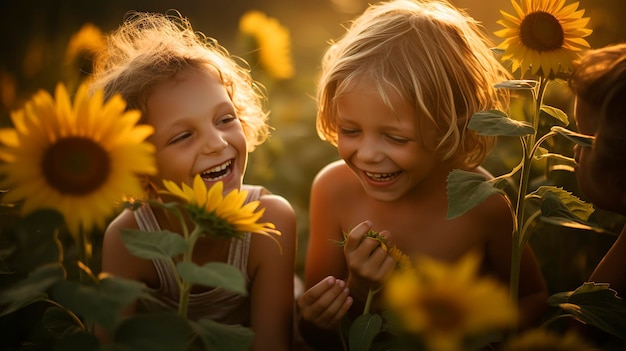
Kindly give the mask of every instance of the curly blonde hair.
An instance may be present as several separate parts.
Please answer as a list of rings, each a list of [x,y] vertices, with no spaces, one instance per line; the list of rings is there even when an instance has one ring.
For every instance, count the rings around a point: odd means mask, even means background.
[[[508,93],[494,88],[494,84],[510,79],[509,74],[493,54],[490,40],[483,32],[479,23],[463,11],[443,1],[397,0],[377,3],[368,7],[365,12],[351,23],[343,37],[331,45],[323,57],[322,70],[317,93],[318,107],[317,130],[320,137],[336,146],[338,141],[336,98],[361,79],[372,82],[384,101],[389,102],[389,92],[396,91],[415,107],[418,131],[427,123],[417,116],[424,116],[437,127],[437,143],[436,150],[442,160],[454,159],[469,167],[481,165],[496,138],[478,135],[475,131],[467,129],[467,124],[474,113],[482,110],[507,108]]]
[[[94,88],[103,88],[106,98],[119,93],[127,102],[127,108],[141,110],[145,117],[147,113],[146,102],[154,87],[163,82],[174,79],[180,74],[197,70],[207,70],[216,71],[221,81],[227,89],[243,127],[250,152],[269,137],[268,113],[265,109],[266,97],[263,87],[252,78],[247,63],[243,60],[232,55],[214,39],[194,30],[188,20],[175,11],[164,14],[132,11],[128,13],[122,25],[107,36],[107,48],[96,55],[92,83]]]

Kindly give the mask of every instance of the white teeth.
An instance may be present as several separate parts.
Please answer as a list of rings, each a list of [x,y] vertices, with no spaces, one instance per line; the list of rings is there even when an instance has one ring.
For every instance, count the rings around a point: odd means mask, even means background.
[[[228,167],[231,163],[231,160],[229,160],[221,165],[220,165],[207,170],[204,172],[202,173],[207,173],[218,172],[223,170]]]
[[[207,181],[217,181],[227,176],[232,172],[229,167],[233,161],[229,160],[224,163],[220,165],[216,166],[205,171],[200,174],[203,179]]]
[[[388,181],[394,178],[400,172],[388,173],[377,173],[365,172],[366,175],[373,180],[378,181]]]

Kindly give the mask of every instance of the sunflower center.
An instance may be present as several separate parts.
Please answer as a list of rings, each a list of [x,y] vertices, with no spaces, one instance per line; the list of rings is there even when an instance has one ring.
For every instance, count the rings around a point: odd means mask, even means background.
[[[523,20],[520,26],[520,38],[523,44],[530,49],[542,52],[560,49],[564,43],[564,31],[558,19],[553,15],[547,12],[539,11],[528,14]]]
[[[433,329],[442,330],[455,330],[461,325],[465,314],[461,307],[455,301],[439,296],[431,296],[422,301],[423,307]]]
[[[61,193],[78,196],[88,194],[96,190],[105,183],[110,173],[111,167],[110,159],[108,153],[98,144],[91,139],[78,137],[70,137],[59,140],[48,148],[43,155],[42,166],[44,176],[46,180],[50,185]]]

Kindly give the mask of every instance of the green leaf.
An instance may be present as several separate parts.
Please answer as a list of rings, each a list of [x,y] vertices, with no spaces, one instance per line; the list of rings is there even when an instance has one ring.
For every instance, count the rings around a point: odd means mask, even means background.
[[[552,126],[551,130],[563,136],[572,142],[578,145],[585,147],[592,147],[595,137],[593,136],[577,133],[564,128],[559,126]]]
[[[178,350],[188,350],[190,340],[193,334],[193,330],[186,319],[183,318],[174,312],[169,311],[167,312],[157,312],[153,313],[137,314],[124,320],[115,331],[113,342],[123,344],[134,350],[167,351]]]
[[[177,264],[176,268],[182,279],[193,284],[198,284],[213,287],[219,287],[243,295],[247,295],[246,282],[240,270],[233,266],[222,262],[210,262],[202,266],[199,266],[192,262],[183,261]]]
[[[197,322],[192,322],[191,325],[196,332],[201,338],[205,346],[205,350],[222,350],[226,351],[249,350],[254,338],[254,332],[249,328],[238,325],[228,325],[220,323],[207,319],[202,319]]]
[[[533,89],[537,86],[537,81],[533,80],[510,80],[495,84],[494,88],[502,88],[514,90],[528,90]]]
[[[496,110],[479,111],[473,115],[468,125],[468,128],[475,130],[481,135],[498,136],[511,136],[518,137],[533,134],[535,129],[527,122],[514,120],[510,118],[503,112]]]
[[[378,314],[363,314],[355,319],[350,329],[349,338],[349,347],[350,351],[365,351],[369,349],[376,335],[381,331],[382,323],[382,317]]]
[[[50,263],[39,266],[24,279],[14,284],[9,288],[0,292],[0,305],[9,304],[8,308],[4,311],[0,315],[4,315],[37,301],[43,300],[46,296],[46,291],[55,284],[65,279],[65,268],[59,263]]]
[[[138,230],[134,230],[122,229],[122,238],[125,245],[131,254],[144,259],[166,259],[184,253],[187,249],[187,244],[184,238],[179,234],[169,231],[163,231],[149,232]]]
[[[572,214],[562,202],[556,197],[552,195],[547,195],[542,198],[541,207],[542,216],[539,218],[544,222],[555,225],[574,229],[585,230],[590,230],[599,233],[607,233],[612,234],[603,228],[583,220]]]
[[[501,191],[490,184],[484,176],[476,173],[455,169],[449,175],[447,180],[448,210],[447,218],[451,219],[459,216],[481,203],[490,196]]]
[[[566,292],[553,295],[548,299],[548,303],[553,306],[557,306],[570,313],[585,323],[598,327],[606,332],[622,339],[626,341],[626,304],[622,298],[618,297],[616,291],[609,288],[609,284],[603,283],[599,283],[587,282],[582,285],[572,292]]]
[[[530,197],[542,199],[542,202],[552,198],[560,203],[572,214],[583,221],[587,221],[591,214],[595,211],[593,205],[583,201],[569,192],[554,186],[542,186],[527,196]],[[548,216],[548,211],[543,214]],[[548,210],[551,208],[545,208]]]
[[[131,303],[140,297],[145,291],[145,285],[136,281],[132,280],[115,277],[110,277],[102,280],[96,285],[91,285],[81,284],[75,281],[65,281],[54,286],[52,293],[55,299],[61,304],[73,311],[78,315],[94,321],[106,328],[112,330],[117,322],[123,308],[127,307]]]
[[[566,126],[569,124],[569,119],[566,113],[559,109],[551,106],[546,105],[542,105],[541,108],[541,114],[542,116],[546,115],[555,118]]]
[[[59,338],[63,338],[81,331],[82,330],[74,318],[69,315],[68,312],[56,306],[52,306],[47,308],[42,318],[42,322],[48,332]]]

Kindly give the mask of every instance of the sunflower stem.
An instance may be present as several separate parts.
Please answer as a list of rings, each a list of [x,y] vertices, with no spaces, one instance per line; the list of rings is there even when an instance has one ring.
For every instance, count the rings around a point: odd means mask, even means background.
[[[370,313],[372,301],[375,294],[379,292],[382,288],[381,286],[380,288],[376,289],[369,288],[368,293],[365,304],[363,314],[367,314]]]
[[[510,287],[510,294],[513,301],[518,301],[519,281],[521,258],[526,241],[526,226],[524,225],[526,192],[528,191],[528,185],[530,181],[530,173],[532,164],[537,147],[536,143],[538,132],[539,120],[543,98],[548,81],[545,77],[539,77],[539,83],[537,92],[533,97],[535,101],[532,119],[534,133],[521,139],[523,147],[523,160],[515,214],[516,220],[514,226],[512,248],[511,266]],[[542,137],[541,141],[545,140]]]
[[[196,226],[191,234],[192,235],[188,235],[188,230],[186,224],[183,223],[183,231],[186,233],[185,238],[188,244],[187,251],[183,255],[183,262],[191,262],[194,248],[196,241],[202,232],[202,228],[200,226]],[[190,282],[183,280],[179,277],[182,281],[182,289],[180,290],[179,303],[179,308],[178,313],[181,317],[185,318],[187,317],[187,313],[189,297],[191,291],[192,285]]]
[[[79,255],[77,264],[79,276],[79,281],[81,285],[84,284],[93,283],[93,274],[89,264],[92,253],[92,246],[90,234],[86,232],[84,228],[81,226],[78,234],[77,247],[78,255]],[[93,331],[94,327],[93,321],[85,320],[82,327],[90,333]]]

